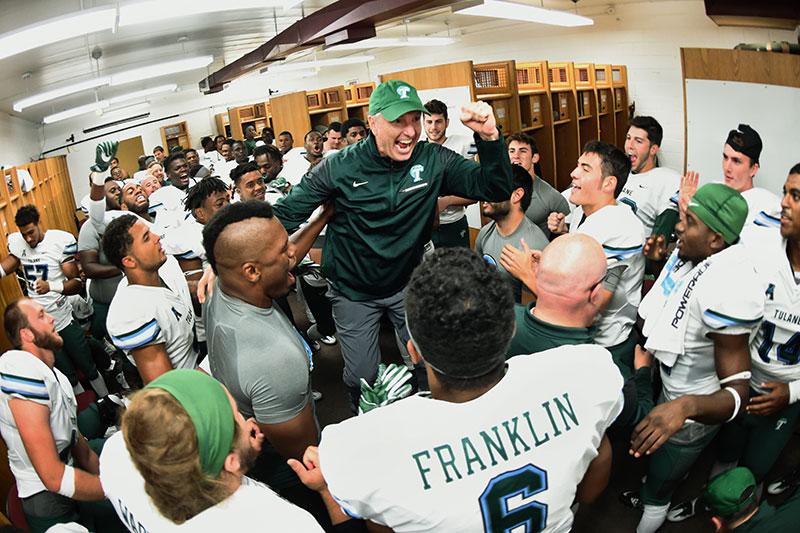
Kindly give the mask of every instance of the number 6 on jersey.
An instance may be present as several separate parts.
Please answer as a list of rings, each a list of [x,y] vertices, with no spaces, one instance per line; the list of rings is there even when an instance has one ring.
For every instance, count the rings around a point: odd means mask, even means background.
[[[518,496],[527,499],[548,489],[547,472],[529,463],[518,469],[500,474],[490,481],[479,499],[483,519],[484,531],[488,533],[500,533],[509,532],[524,525],[526,533],[535,533],[545,529],[547,518],[547,505],[534,501],[509,510],[509,500],[513,497]]]

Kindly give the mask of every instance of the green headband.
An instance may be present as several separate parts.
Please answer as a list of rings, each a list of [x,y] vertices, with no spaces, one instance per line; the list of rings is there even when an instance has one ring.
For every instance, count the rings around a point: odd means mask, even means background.
[[[747,219],[748,207],[746,200],[737,191],[721,183],[708,183],[699,188],[689,202],[688,209],[692,212],[713,231],[722,235],[726,243],[731,244],[736,242]]]
[[[204,473],[212,478],[217,478],[221,472],[226,456],[231,452],[234,436],[234,414],[228,397],[222,385],[210,376],[200,371],[185,369],[176,369],[163,374],[149,384],[144,388],[151,389],[158,388],[167,392],[178,401],[190,417],[196,432],[201,466]]]

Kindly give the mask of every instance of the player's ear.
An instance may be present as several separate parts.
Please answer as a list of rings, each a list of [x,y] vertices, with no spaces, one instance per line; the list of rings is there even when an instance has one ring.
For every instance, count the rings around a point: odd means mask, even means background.
[[[241,265],[241,271],[245,278],[249,283],[257,283],[261,276],[261,271],[259,267],[256,263],[250,262],[246,262]]]
[[[724,237],[719,233],[715,232],[711,232],[709,239],[709,246],[713,253],[720,251],[725,248],[725,244]]]
[[[136,261],[134,257],[130,255],[127,255],[122,258],[122,263],[123,267],[128,268],[132,268],[136,266]]]
[[[223,464],[223,470],[232,474],[237,475],[241,474],[240,470],[242,466],[242,464],[238,454],[234,451],[233,451],[227,455]]]
[[[35,338],[33,331],[29,327],[24,327],[19,330],[19,337],[21,342],[26,342],[33,343]]]
[[[207,221],[202,209],[198,207],[192,210],[192,214],[197,221],[202,224],[205,224]]]
[[[540,155],[539,153],[535,153],[532,157],[532,163],[534,164],[538,163],[540,159]]]
[[[610,175],[603,179],[602,185],[602,189],[606,192],[610,192],[613,194],[616,189],[617,185],[617,177],[613,175]]]
[[[406,346],[412,361],[416,366],[422,362],[422,358],[411,340],[409,340]]]

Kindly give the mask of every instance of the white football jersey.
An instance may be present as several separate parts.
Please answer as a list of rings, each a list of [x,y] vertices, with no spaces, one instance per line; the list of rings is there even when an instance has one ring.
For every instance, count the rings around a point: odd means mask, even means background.
[[[9,407],[9,400],[13,398],[31,401],[48,407],[49,411],[50,428],[55,442],[57,453],[65,455],[60,459],[67,464],[72,464],[72,460],[66,451],[77,436],[77,403],[68,378],[55,367],[51,368],[31,353],[19,350],[11,350],[4,353],[0,359],[0,431],[8,448],[8,458],[11,470],[16,480],[19,496],[23,498],[47,490],[34,468],[23,443],[15,420]]]
[[[651,235],[655,219],[667,209],[675,209],[671,199],[678,191],[680,184],[680,175],[674,170],[663,167],[657,167],[647,172],[635,174],[630,174],[618,198],[618,202],[631,208],[636,215],[643,223],[646,235]]]
[[[759,233],[759,238],[751,240],[753,253],[750,255],[755,258],[756,270],[765,287],[764,321],[750,344],[752,375],[751,386],[759,392],[766,393],[761,387],[761,383],[774,381],[786,383],[800,379],[800,298],[800,287],[797,282],[786,252],[787,242],[776,229],[762,229]]]
[[[607,347],[614,346],[626,340],[636,319],[637,309],[641,300],[641,290],[643,281],[645,261],[643,251],[645,236],[643,224],[633,213],[629,207],[617,204],[604,207],[582,220],[583,208],[579,205],[569,217],[570,233],[582,233],[595,238],[601,245],[606,256],[608,269],[623,265],[625,270],[610,302],[600,314],[596,322],[597,332],[594,342]]]
[[[186,196],[186,191],[171,185],[159,188],[149,196],[148,200],[150,204],[150,212],[155,214],[154,222],[158,227],[169,228],[178,225],[183,219],[186,213],[184,203]]]
[[[508,531],[521,526],[529,531],[568,532],[574,519],[570,508],[578,485],[596,454],[605,431],[621,411],[623,380],[608,351],[597,345],[574,345],[509,359],[506,375],[493,388],[476,399],[463,403],[452,403],[416,395],[324,429],[319,450],[321,468],[330,491],[346,512],[387,526],[398,532],[447,532]],[[540,379],[532,386],[531,376],[569,376],[569,379]]]
[[[204,249],[202,232],[204,226],[197,221],[191,214],[187,212],[185,220],[178,225],[168,229],[165,237],[162,241],[162,246],[165,252],[179,260],[201,259],[203,270],[209,266]],[[204,324],[201,317],[195,313],[195,329],[198,341],[202,342],[206,340]]]
[[[107,328],[114,344],[128,355],[131,361],[135,363],[131,354],[132,350],[148,345],[163,344],[173,368],[195,368],[198,355],[193,346],[194,336],[194,312],[187,282],[177,260],[167,255],[167,260],[158,271],[163,284],[160,288],[140,285],[129,285],[127,277],[122,278],[110,306],[107,319]]]
[[[42,305],[48,313],[54,317],[56,330],[59,331],[68,326],[72,320],[72,307],[67,297],[60,293],[52,291],[42,295],[37,294],[35,290],[35,284],[38,280],[67,282],[62,269],[62,263],[74,260],[77,252],[77,242],[74,236],[67,232],[59,230],[47,230],[42,241],[35,248],[31,248],[19,232],[12,233],[8,238],[8,246],[10,254],[18,258],[20,262],[27,287],[27,295]]]
[[[675,310],[674,324],[679,320],[687,320],[683,348],[672,367],[660,364],[664,396],[667,401],[689,394],[711,394],[721,389],[715,363],[714,340],[707,336],[711,333],[731,335],[747,334],[753,335],[763,316],[763,284],[758,280],[753,264],[746,256],[746,250],[740,245],[734,245],[716,254],[708,267],[682,271],[682,276],[675,275],[685,263],[677,257],[677,250],[674,251],[655,283],[642,302],[639,313],[645,321],[644,331],[649,330],[647,309],[663,309],[672,293],[680,290],[687,303]],[[658,350],[652,350],[654,356],[659,357]]]
[[[477,149],[473,140],[468,137],[460,135],[450,135],[446,139],[442,146],[454,151],[463,157],[473,160],[477,153]],[[439,224],[448,224],[456,222],[462,219],[466,214],[466,206],[451,206],[447,207],[439,213]]]
[[[741,193],[748,205],[748,222],[757,226],[777,228],[780,227],[780,221],[781,201],[779,197],[766,189],[754,187]]]
[[[249,529],[255,516],[261,515],[269,517],[269,530],[314,533],[323,531],[314,518],[307,512],[283,499],[265,485],[246,477],[242,478],[242,485],[229,497],[179,525],[164,517],[146,492],[144,480],[129,454],[121,431],[111,436],[105,443],[100,458],[100,479],[106,496],[112,504],[121,521],[132,533],[151,532],[193,531],[200,532],[239,531]]]

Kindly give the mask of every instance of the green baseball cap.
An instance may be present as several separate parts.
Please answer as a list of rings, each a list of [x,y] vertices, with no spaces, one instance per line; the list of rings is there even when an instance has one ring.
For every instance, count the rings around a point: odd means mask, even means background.
[[[748,212],[748,206],[746,201],[738,191],[721,183],[710,183],[699,188],[689,202],[688,208],[713,231],[721,234],[727,244],[736,242],[745,223]]]
[[[754,476],[750,470],[744,467],[737,467],[720,474],[712,479],[709,483],[704,494],[704,498],[714,514],[724,518],[742,511],[755,502],[756,496],[755,488],[756,484]]]
[[[399,80],[390,80],[382,83],[371,93],[369,104],[369,115],[375,115],[379,113],[387,120],[392,122],[404,114],[413,111],[424,112],[425,109],[414,87],[407,83]]]

